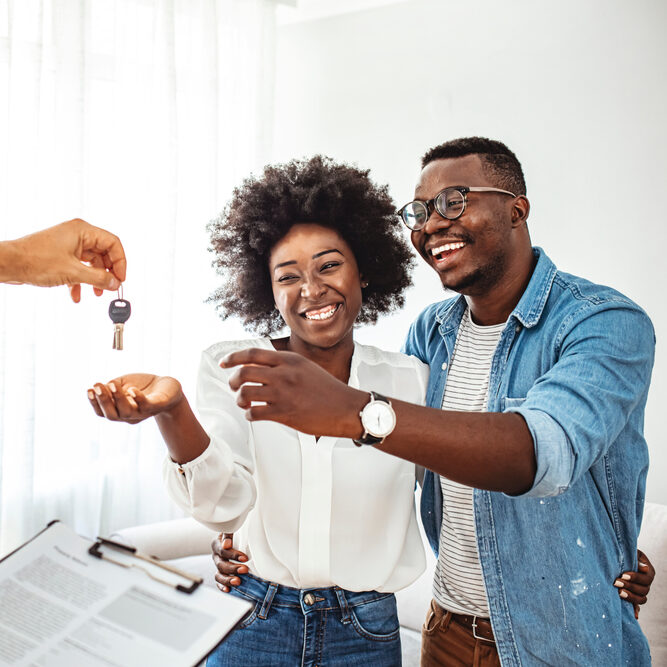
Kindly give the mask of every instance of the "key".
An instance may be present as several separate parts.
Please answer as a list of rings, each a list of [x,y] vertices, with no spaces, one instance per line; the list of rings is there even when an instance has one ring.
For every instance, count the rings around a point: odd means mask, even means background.
[[[131,311],[131,303],[120,296],[120,289],[118,298],[113,300],[109,307],[109,315],[114,325],[113,350],[123,350],[123,337],[124,325],[130,317]]]

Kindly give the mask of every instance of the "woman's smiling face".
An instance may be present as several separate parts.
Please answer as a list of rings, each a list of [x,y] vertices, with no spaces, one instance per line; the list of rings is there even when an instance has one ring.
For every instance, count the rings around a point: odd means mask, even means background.
[[[352,339],[352,330],[362,304],[361,278],[355,256],[347,243],[335,230],[313,223],[300,223],[294,225],[287,234],[272,248],[269,260],[269,267],[275,304],[285,322],[290,327],[292,350],[301,347],[314,347],[328,349]]]

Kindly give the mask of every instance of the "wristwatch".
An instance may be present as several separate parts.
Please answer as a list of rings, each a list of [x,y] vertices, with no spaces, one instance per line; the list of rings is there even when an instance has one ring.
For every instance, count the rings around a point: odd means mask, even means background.
[[[389,400],[385,397],[375,392],[370,392],[371,399],[364,407],[359,414],[364,431],[363,435],[358,439],[353,440],[357,446],[366,445],[374,445],[382,443],[387,436],[391,434],[395,427],[396,423],[396,416]]]

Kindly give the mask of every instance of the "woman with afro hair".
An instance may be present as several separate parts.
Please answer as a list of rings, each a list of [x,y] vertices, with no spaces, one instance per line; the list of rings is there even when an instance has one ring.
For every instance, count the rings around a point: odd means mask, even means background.
[[[386,187],[375,186],[365,171],[320,156],[265,168],[261,176],[245,179],[219,218],[209,225],[216,265],[225,281],[212,297],[222,317],[238,316],[260,338],[216,343],[203,352],[198,381],[197,404],[200,421],[194,414],[176,379],[135,373],[89,389],[89,399],[98,416],[134,424],[154,415],[169,451],[163,470],[171,497],[200,522],[221,533],[218,586],[254,603],[253,610],[207,660],[209,666],[353,665],[396,666],[402,661],[394,592],[412,583],[426,567],[414,506],[415,466],[372,447],[357,446],[352,440],[310,436],[270,421],[247,422],[228,381],[233,371],[219,367],[223,358],[231,352],[250,347],[291,351],[303,355],[349,385],[413,403],[424,402],[428,367],[411,357],[356,343],[353,337],[355,323],[375,323],[379,315],[401,308],[413,261]]]

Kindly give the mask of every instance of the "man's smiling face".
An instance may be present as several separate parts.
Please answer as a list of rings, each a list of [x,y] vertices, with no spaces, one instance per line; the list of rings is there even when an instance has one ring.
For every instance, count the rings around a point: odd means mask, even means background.
[[[423,229],[411,233],[412,243],[420,254],[438,273],[445,288],[470,296],[480,296],[486,293],[501,281],[512,258],[512,211],[513,199],[502,193],[472,192],[467,194],[467,203],[464,213],[456,220],[445,219],[434,210]],[[446,187],[457,186],[472,186],[503,187],[488,176],[478,155],[469,155],[464,157],[433,160],[423,168],[415,192],[415,199],[425,201],[433,198]]]

